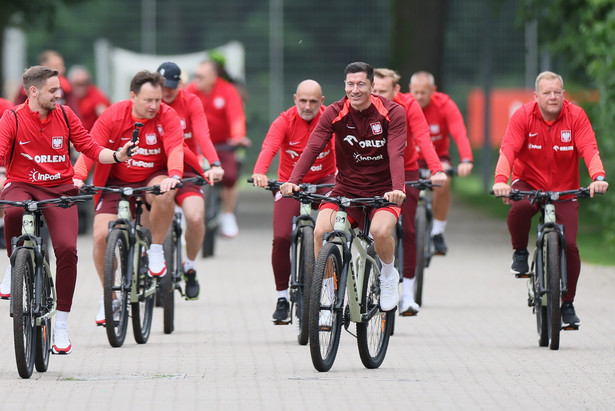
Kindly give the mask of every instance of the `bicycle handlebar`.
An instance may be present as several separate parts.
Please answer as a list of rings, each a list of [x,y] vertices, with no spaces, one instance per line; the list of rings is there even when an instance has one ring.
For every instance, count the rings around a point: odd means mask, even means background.
[[[311,193],[315,193],[318,189],[323,188],[330,188],[335,187],[333,183],[318,184],[304,183],[299,184],[300,190],[306,192]],[[286,183],[281,181],[275,180],[268,180],[268,186],[263,188],[270,191],[274,191],[278,190],[280,186]],[[248,178],[247,181],[249,183],[254,183],[253,178]]]
[[[434,184],[428,179],[418,179],[420,180],[412,181],[407,181],[406,180],[405,185],[420,190],[431,189],[434,187],[439,187],[442,185],[438,184]]]
[[[546,200],[552,202],[560,200],[560,197],[565,196],[573,196],[580,199],[589,198],[590,196],[590,188],[582,187],[574,190],[556,191],[532,190],[527,191],[512,189],[508,196],[495,196],[498,198],[507,197],[514,201],[518,201],[523,199],[528,198],[532,204],[536,203],[538,201],[544,201]],[[494,194],[492,189],[489,194]]]
[[[363,198],[350,198],[342,196],[328,196],[320,194],[303,191],[297,191],[293,193],[293,197],[301,201],[306,199],[315,200],[320,200],[337,204],[343,208],[350,207],[372,207],[377,208],[391,206],[398,206],[396,203],[388,201],[383,197],[379,196]]]
[[[89,194],[106,193],[118,193],[122,195],[127,197],[132,196],[136,196],[149,192],[155,195],[159,195],[164,193],[160,189],[159,185],[139,187],[134,188],[126,186],[127,187],[113,186],[101,186],[85,185],[80,189],[84,192]]]
[[[68,208],[80,202],[84,202],[92,199],[92,194],[83,194],[85,195],[69,196],[64,196],[41,200],[35,200],[29,199],[20,201],[0,200],[0,206],[10,206],[21,207],[29,211],[34,211],[40,208],[55,206],[63,208]]]

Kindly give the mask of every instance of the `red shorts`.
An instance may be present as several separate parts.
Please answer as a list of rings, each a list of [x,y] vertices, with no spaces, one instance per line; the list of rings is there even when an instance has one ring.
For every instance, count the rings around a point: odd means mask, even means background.
[[[95,214],[117,214],[118,208],[118,202],[121,198],[120,193],[102,193],[100,199],[95,208]],[[126,187],[134,187],[132,188],[148,186],[150,181],[155,177],[162,175],[167,176],[167,170],[159,170],[151,175],[148,179],[140,182],[129,183],[115,178],[109,178],[106,183],[107,187],[113,186]],[[135,197],[132,196],[129,198],[131,211],[134,218],[136,209]],[[148,210],[150,207],[144,196],[145,205]]]
[[[175,198],[176,203],[181,207],[184,200],[189,197],[196,196],[200,197],[204,199],[204,195],[203,191],[202,186],[194,183],[184,183],[182,187],[178,189]],[[198,175],[191,171],[184,171],[183,178],[190,178],[195,177]]]

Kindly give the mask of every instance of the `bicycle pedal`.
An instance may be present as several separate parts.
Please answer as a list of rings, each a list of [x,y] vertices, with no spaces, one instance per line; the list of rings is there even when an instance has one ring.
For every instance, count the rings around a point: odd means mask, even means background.
[[[526,278],[530,278],[531,274],[532,273],[515,273],[515,278],[521,278],[519,279]]]
[[[288,325],[292,322],[289,320],[285,320],[281,321],[277,320],[272,320],[273,324],[276,325]]]
[[[418,312],[408,311],[404,311],[406,312],[401,312],[400,311],[399,316],[404,317],[410,317],[417,316],[418,314]]]
[[[575,331],[579,329],[579,325],[577,324],[571,324],[567,325],[562,325],[561,330],[568,331]]]

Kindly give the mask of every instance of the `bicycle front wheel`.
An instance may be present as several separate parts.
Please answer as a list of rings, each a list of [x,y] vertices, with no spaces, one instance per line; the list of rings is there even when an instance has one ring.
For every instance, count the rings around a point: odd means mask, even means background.
[[[547,316],[549,323],[549,330],[550,342],[549,346],[551,350],[557,350],[559,347],[561,324],[560,302],[561,300],[561,266],[559,238],[557,232],[550,232],[545,236],[546,249],[547,251],[545,261],[546,259],[547,291]]]
[[[123,345],[126,335],[129,314],[128,313],[128,298],[130,290],[130,282],[128,276],[128,266],[129,254],[128,245],[125,231],[120,229],[112,229],[107,238],[107,245],[104,266],[104,293],[105,327],[109,343],[113,347],[119,347]]]
[[[342,261],[338,245],[331,243],[326,243],[321,250],[315,264],[310,293],[309,322],[309,339],[311,356],[314,367],[319,371],[328,371],[332,366],[336,356],[341,335],[341,329],[343,321],[343,301],[345,290],[345,285],[340,279],[342,275]]]
[[[167,266],[167,273],[161,280],[160,287],[160,291],[163,310],[163,327],[165,335],[174,332],[174,296],[176,280],[178,276],[176,272],[180,267],[175,267],[177,259],[178,250],[176,246],[176,233],[173,226],[173,223],[163,243],[163,248],[165,259]]]
[[[417,261],[415,273],[414,292],[415,301],[420,307],[422,304],[422,297],[424,278],[424,270],[428,263],[430,234],[428,231],[427,214],[426,207],[419,204],[416,211],[415,224],[415,230],[417,253]]]
[[[23,248],[19,248],[16,252],[12,270],[12,279],[11,302],[13,309],[13,323],[15,354],[16,362],[19,375],[23,378],[28,378],[32,375],[34,363],[36,342],[35,337],[35,320],[33,309],[35,300],[33,283],[35,274],[30,250]]]
[[[384,360],[387,351],[391,329],[392,321],[394,317],[393,312],[383,312],[379,311],[380,291],[379,279],[376,270],[372,270],[372,264],[369,260],[365,260],[365,272],[362,285],[361,304],[361,314],[366,313],[371,316],[364,321],[356,324],[358,348],[361,360],[365,367],[371,369],[378,368]],[[368,249],[368,255],[377,260],[376,253],[372,245]]]
[[[51,351],[51,319],[41,319],[41,324],[36,327],[35,369],[39,372],[47,372]],[[44,313],[46,313],[53,308],[53,302],[51,288],[51,279],[47,271],[48,267],[46,263],[43,263],[43,269],[41,290],[42,298],[42,304],[44,308]]]
[[[131,304],[133,333],[136,342],[140,344],[146,343],[150,336],[154,305],[155,301],[155,292],[146,296],[146,292],[153,287],[153,282],[157,281],[147,274],[148,266],[147,250],[151,244],[151,233],[146,229],[142,229],[140,236],[145,245],[140,243],[139,248],[140,257],[138,266],[135,273],[137,276],[137,291],[138,301]]]
[[[298,286],[296,293],[296,301],[294,301],[294,314],[297,325],[297,337],[299,345],[307,345],[309,337],[309,297],[310,289],[314,267],[314,245],[313,228],[310,226],[305,226],[300,232],[297,239],[298,243],[296,249],[298,255],[294,255],[295,261],[295,282]]]

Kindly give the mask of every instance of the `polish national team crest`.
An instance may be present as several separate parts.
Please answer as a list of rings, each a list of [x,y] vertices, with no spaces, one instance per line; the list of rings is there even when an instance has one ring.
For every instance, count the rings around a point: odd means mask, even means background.
[[[63,137],[61,136],[53,136],[52,139],[52,148],[57,150],[58,149],[62,149],[63,147]]]
[[[155,145],[157,142],[157,138],[155,133],[147,133],[145,136],[147,145]]]
[[[186,128],[186,122],[184,118],[181,119],[181,124],[182,130],[185,130]]]
[[[164,136],[164,131],[162,125],[160,124],[157,125],[158,134],[162,136],[163,134]]]
[[[430,130],[430,134],[435,135],[440,134],[440,125],[438,124],[430,124],[429,126]]]
[[[562,130],[561,133],[561,140],[563,143],[567,143],[571,142],[571,130]]]
[[[373,134],[376,135],[382,134],[383,130],[382,131],[382,126],[380,122],[373,122],[375,123],[370,123],[370,126]]]

